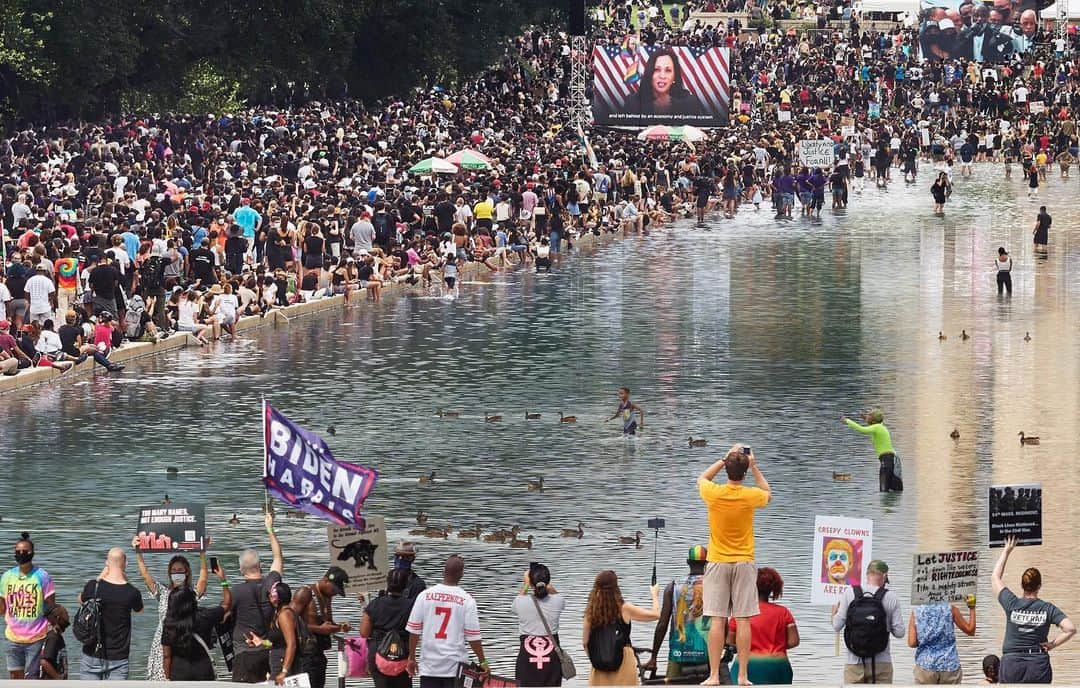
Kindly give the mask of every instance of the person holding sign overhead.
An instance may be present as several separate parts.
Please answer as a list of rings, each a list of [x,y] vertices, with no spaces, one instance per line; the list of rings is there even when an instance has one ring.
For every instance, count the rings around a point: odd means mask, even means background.
[[[1008,536],[1005,541],[1004,549],[995,565],[992,576],[992,590],[1006,614],[1006,627],[1002,651],[999,679],[1001,683],[1051,683],[1053,678],[1049,652],[1069,641],[1078,630],[1064,612],[1051,603],[1038,597],[1042,584],[1041,572],[1035,567],[1024,570],[1021,580],[1023,595],[1018,598],[1005,584],[1003,578],[1008,559],[1017,544],[1016,536]],[[1057,625],[1061,631],[1053,641],[1048,640],[1050,625]]]
[[[165,675],[161,639],[171,593],[181,587],[191,588],[192,582],[192,568],[187,558],[182,555],[176,555],[170,558],[167,568],[168,584],[163,586],[156,581],[146,565],[142,551],[138,549],[139,536],[134,536],[132,545],[136,552],[136,560],[141,575],[151,596],[158,601],[158,623],[153,637],[147,662],[147,679],[151,681],[160,681],[167,680]],[[201,598],[206,592],[208,568],[205,553],[200,554],[200,573],[194,589],[197,597]]]

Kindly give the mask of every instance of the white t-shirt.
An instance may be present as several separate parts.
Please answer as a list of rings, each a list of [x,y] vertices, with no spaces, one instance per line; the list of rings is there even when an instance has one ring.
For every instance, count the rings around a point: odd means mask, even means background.
[[[25,283],[25,289],[30,298],[30,312],[35,314],[51,312],[52,306],[49,297],[56,290],[52,280],[43,274],[35,274]]]
[[[409,633],[421,636],[419,668],[421,676],[440,677],[457,676],[459,663],[468,660],[467,642],[481,640],[481,632],[475,600],[461,587],[438,584],[427,589],[418,596],[411,611],[407,625]]]
[[[10,290],[7,288],[5,283],[0,283],[0,320],[7,320],[6,305],[8,301],[12,300],[12,296]]]
[[[62,350],[62,343],[60,337],[55,331],[49,330],[42,330],[38,341],[35,348],[40,352],[44,354],[54,354]]]
[[[198,312],[198,305],[197,301],[185,299],[181,298],[178,305],[178,325],[183,326],[196,326],[195,317]]]
[[[217,297],[217,309],[220,314],[227,319],[235,320],[238,308],[238,300],[236,294],[223,294]]]

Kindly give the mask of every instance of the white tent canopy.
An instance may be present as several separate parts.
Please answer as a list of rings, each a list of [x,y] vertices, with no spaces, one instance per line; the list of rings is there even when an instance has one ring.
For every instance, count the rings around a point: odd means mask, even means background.
[[[909,12],[913,14],[917,13],[919,9],[919,0],[862,0],[860,9],[864,12]]]
[[[1041,11],[1040,15],[1042,19],[1048,19],[1052,20],[1057,18],[1058,8],[1058,3],[1064,3],[1067,9],[1067,16],[1071,19],[1080,19],[1080,0],[1058,0],[1058,2]]]

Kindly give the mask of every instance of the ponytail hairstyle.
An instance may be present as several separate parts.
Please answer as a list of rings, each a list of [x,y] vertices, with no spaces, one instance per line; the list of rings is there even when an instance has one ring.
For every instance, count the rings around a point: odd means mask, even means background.
[[[538,599],[542,600],[549,595],[548,588],[551,581],[550,571],[545,565],[535,562],[531,562],[529,571],[530,581],[534,590],[534,596]]]

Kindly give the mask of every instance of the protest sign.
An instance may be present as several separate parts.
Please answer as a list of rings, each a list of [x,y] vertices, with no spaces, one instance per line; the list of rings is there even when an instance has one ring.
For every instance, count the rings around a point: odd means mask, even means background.
[[[385,519],[380,516],[369,516],[365,518],[366,526],[362,531],[350,526],[332,524],[327,526],[327,532],[330,555],[330,565],[342,568],[349,576],[349,580],[345,587],[348,594],[385,589],[389,565]]]
[[[374,470],[335,459],[326,443],[318,436],[294,423],[264,402],[264,484],[269,493],[292,507],[335,523],[363,528],[362,504],[375,485],[378,473]]]
[[[865,567],[872,560],[872,538],[873,520],[818,515],[815,519],[812,562],[811,605],[830,605],[840,600],[850,585],[862,585]]]
[[[1021,546],[1042,544],[1042,491],[1041,484],[994,485],[989,488],[989,544],[991,548],[1003,546],[1005,538],[1011,535],[1016,536]]]
[[[962,601],[977,592],[979,567],[977,549],[947,552],[934,552],[915,554],[913,559],[911,601],[912,605]]]
[[[203,551],[205,536],[205,508],[201,504],[186,505],[170,504],[170,505],[139,508],[136,550],[143,552],[158,552]]]
[[[1029,101],[1029,112],[1032,114],[1039,114],[1045,112],[1045,105],[1044,101]]]
[[[832,166],[834,161],[834,144],[832,140],[826,139],[822,140],[806,140],[798,142],[798,157],[802,164],[808,167],[819,167],[823,168]]]
[[[792,118],[792,114],[790,110],[780,110],[778,113],[778,122],[789,122]]]

